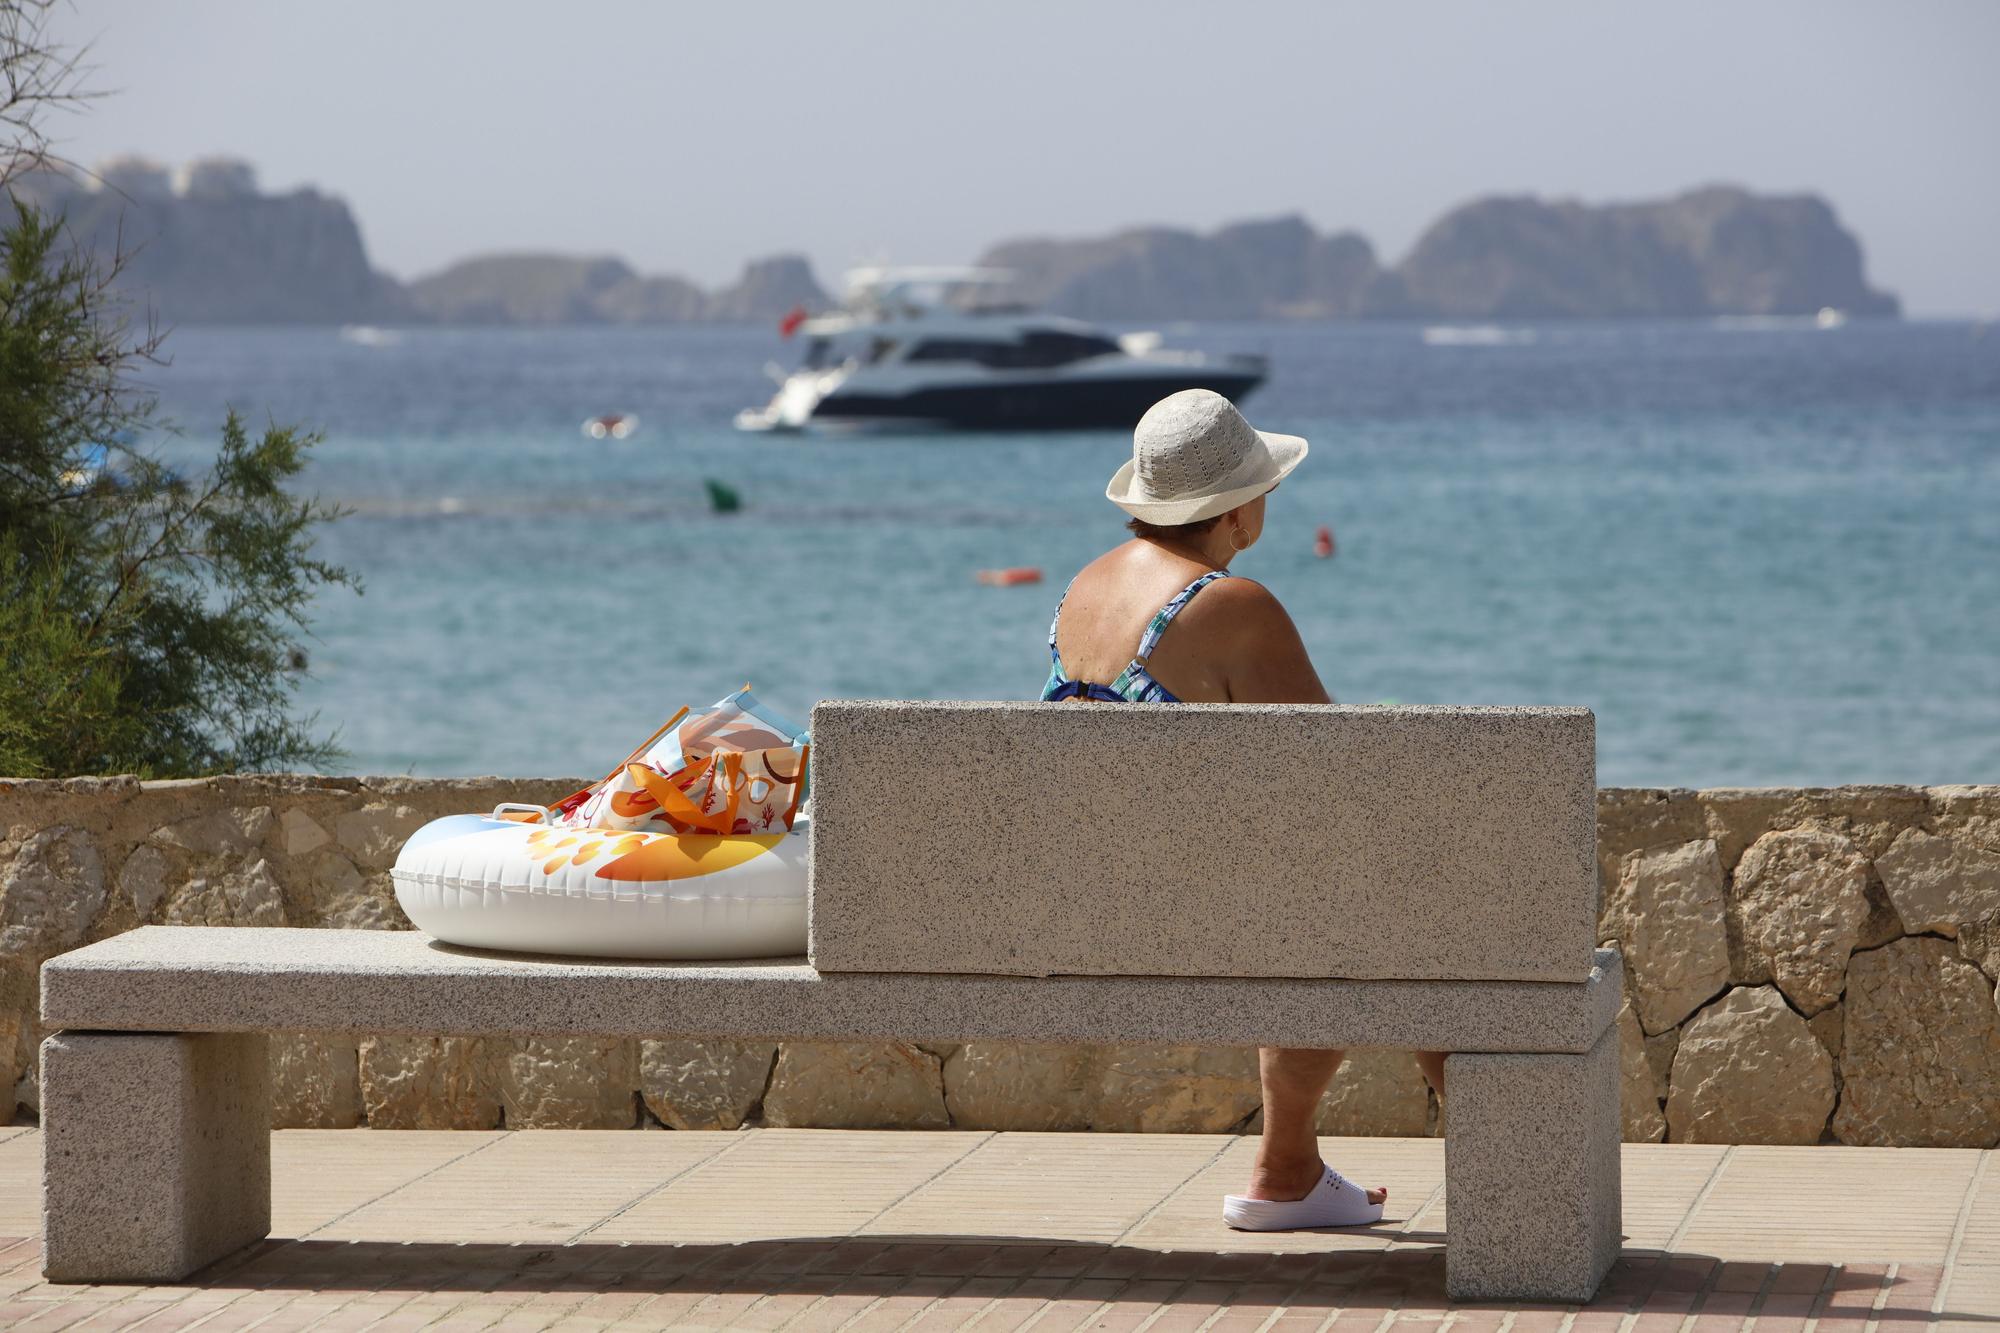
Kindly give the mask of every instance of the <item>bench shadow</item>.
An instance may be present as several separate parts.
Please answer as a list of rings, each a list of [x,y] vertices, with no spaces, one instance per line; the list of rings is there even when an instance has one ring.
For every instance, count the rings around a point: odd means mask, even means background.
[[[972,1279],[1028,1282],[1022,1293],[1055,1300],[1073,1282],[1089,1282],[1092,1299],[1210,1305],[1234,1299],[1324,1309],[1393,1306],[1412,1313],[1456,1308],[1445,1296],[1442,1232],[1398,1234],[1396,1249],[1331,1248],[1315,1233],[1300,1233],[1301,1245],[1282,1252],[1165,1250],[1054,1239],[922,1234],[788,1239],[734,1244],[454,1243],[270,1239],[194,1274],[187,1286],[350,1292],[574,1293],[830,1295],[845,1291],[946,1298]],[[1811,1263],[1745,1264],[1696,1253],[1626,1250],[1586,1309],[1734,1316],[1843,1317],[1856,1311],[1887,1329],[1945,1319],[2000,1324],[2000,1313],[1930,1311],[1928,1287],[1897,1298],[1906,1281]],[[1494,1302],[1526,1310],[1571,1310],[1570,1303]]]

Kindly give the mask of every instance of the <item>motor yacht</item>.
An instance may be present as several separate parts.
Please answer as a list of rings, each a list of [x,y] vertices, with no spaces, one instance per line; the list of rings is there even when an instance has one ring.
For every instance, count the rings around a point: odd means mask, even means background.
[[[767,367],[780,386],[768,405],[739,412],[735,425],[747,431],[798,431],[813,427],[894,427],[1009,430],[1130,427],[1152,403],[1183,388],[1207,388],[1237,401],[1260,384],[1267,374],[1263,357],[1167,349],[1156,332],[1111,335],[1087,323],[982,300],[1011,277],[1006,271],[974,268],[898,268],[855,270],[842,309],[810,317],[795,314],[781,328],[804,339],[804,355],[795,370]]]

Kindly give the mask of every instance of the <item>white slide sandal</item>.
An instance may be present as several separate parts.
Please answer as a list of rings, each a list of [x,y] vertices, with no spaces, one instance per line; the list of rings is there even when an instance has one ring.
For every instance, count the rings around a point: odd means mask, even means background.
[[[1367,1225],[1381,1220],[1383,1204],[1368,1202],[1367,1190],[1346,1179],[1329,1167],[1313,1190],[1303,1199],[1288,1201],[1254,1199],[1231,1195],[1224,1198],[1223,1219],[1230,1228],[1248,1231],[1268,1231]]]

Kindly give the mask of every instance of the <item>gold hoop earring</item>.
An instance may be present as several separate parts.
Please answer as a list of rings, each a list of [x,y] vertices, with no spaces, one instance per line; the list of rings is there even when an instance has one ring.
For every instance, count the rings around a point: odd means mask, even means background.
[[[1239,553],[1247,550],[1251,542],[1245,529],[1240,526],[1232,528],[1231,539],[1232,548]]]

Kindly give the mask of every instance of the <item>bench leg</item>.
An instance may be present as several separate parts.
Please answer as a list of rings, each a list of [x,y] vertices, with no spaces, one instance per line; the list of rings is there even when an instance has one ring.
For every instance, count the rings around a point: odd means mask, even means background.
[[[1447,1060],[1446,1162],[1446,1286],[1451,1299],[1530,1299],[1581,1302],[1590,1300],[1621,1247],[1620,1118],[1617,1028],[1609,1027],[1589,1054],[1453,1054]]]
[[[46,1039],[41,1052],[44,1177],[44,1276],[53,1281],[172,1282],[267,1236],[270,1222],[270,1105],[266,1041],[261,1034],[109,1034],[62,1032]]]

